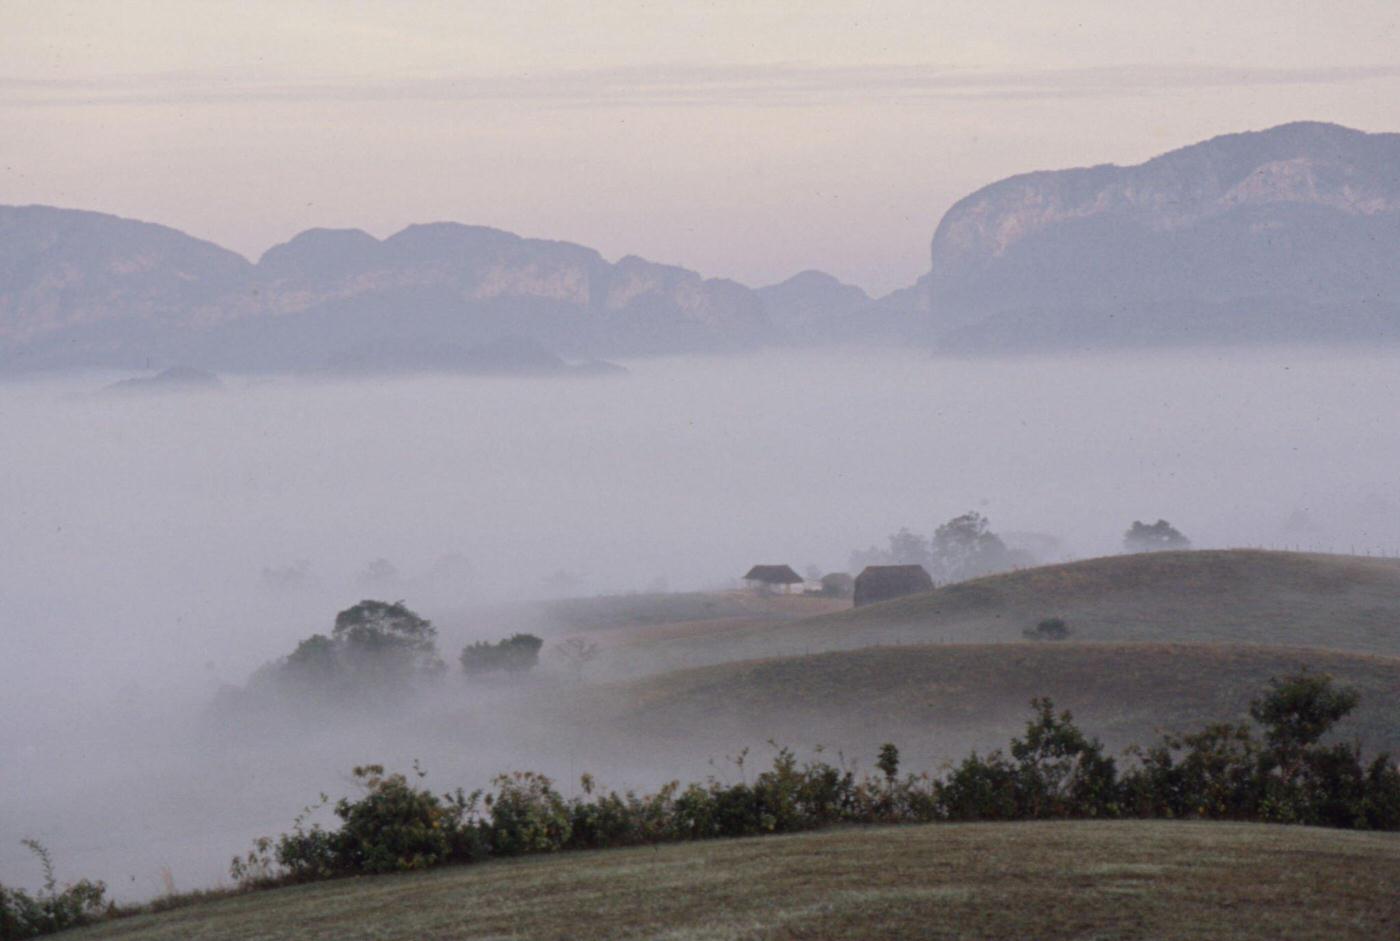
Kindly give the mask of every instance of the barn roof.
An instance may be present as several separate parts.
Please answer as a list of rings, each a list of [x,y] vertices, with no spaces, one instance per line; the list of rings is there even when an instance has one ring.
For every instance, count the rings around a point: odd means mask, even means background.
[[[746,581],[757,581],[769,584],[793,584],[805,581],[788,565],[754,565],[742,579]]]
[[[868,566],[859,574],[859,580],[863,582],[882,585],[931,584],[931,577],[921,565],[912,565],[888,565]]]
[[[889,565],[885,566],[867,566],[855,580],[855,604],[859,606],[874,602],[888,600],[906,595],[932,590],[935,586],[927,571],[921,565]]]

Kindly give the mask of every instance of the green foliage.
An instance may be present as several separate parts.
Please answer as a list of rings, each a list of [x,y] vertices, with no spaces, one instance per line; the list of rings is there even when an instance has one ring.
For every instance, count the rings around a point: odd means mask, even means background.
[[[406,607],[402,601],[392,603],[366,600],[337,614],[331,639],[349,668],[372,679],[380,675],[409,674],[415,672],[433,672],[443,669],[436,648],[436,630],[431,623]]]
[[[445,799],[412,785],[403,774],[385,774],[382,765],[355,767],[353,774],[367,792],[356,801],[341,799],[334,810],[343,823],[334,841],[337,861],[341,867],[352,871],[374,873],[417,870],[449,862],[462,844],[458,831],[462,826],[467,804],[464,795],[450,796]]]
[[[956,582],[1014,568],[1035,561],[1029,554],[1009,548],[991,529],[986,517],[976,512],[969,512],[949,520],[938,527],[930,539],[922,536],[905,527],[888,537],[888,549],[873,547],[852,553],[849,564],[853,572],[870,565],[915,564],[923,566],[937,583]]]
[[[1258,778],[1259,748],[1249,727],[1215,723],[1192,735],[1166,736],[1160,744],[1147,750],[1134,749],[1141,762],[1124,780],[1125,801],[1134,815],[1145,817],[1222,819],[1251,819],[1257,817],[1261,794]]]
[[[546,776],[524,771],[498,777],[487,795],[435,795],[376,764],[354,769],[366,794],[334,805],[341,824],[335,832],[304,824],[314,808],[299,817],[291,833],[256,843],[252,852],[234,864],[234,877],[245,883],[409,870],[488,857],[811,830],[835,824],[1132,817],[1273,820],[1352,828],[1400,829],[1400,770],[1383,755],[1364,765],[1359,748],[1348,743],[1322,745],[1323,735],[1356,705],[1356,697],[1324,676],[1300,674],[1277,679],[1256,703],[1252,713],[1264,726],[1262,739],[1249,726],[1211,725],[1194,734],[1165,738],[1153,748],[1128,750],[1136,765],[1120,776],[1115,761],[1047,698],[1034,699],[1024,734],[1010,741],[1009,753],[971,754],[941,778],[900,776],[900,754],[891,742],[880,747],[875,767],[880,776],[862,776],[818,758],[802,763],[790,748],[776,746],[771,764],[751,781],[668,784],[650,794],[599,791],[590,775],[582,777],[580,796],[565,800]],[[733,760],[744,779],[747,751]]]
[[[936,784],[937,799],[946,820],[1001,820],[1117,816],[1120,811],[1120,793],[1114,760],[1105,756],[1098,741],[1089,739],[1073,724],[1070,712],[1055,713],[1052,701],[1043,698],[1032,701],[1033,717],[1027,726],[1025,737],[1012,740],[1010,760],[998,750],[983,758],[974,753],[955,768],[947,780]]]
[[[892,743],[885,743],[880,748],[876,763],[876,767],[886,778],[892,786],[898,774],[900,758],[897,746]]]
[[[314,634],[301,641],[289,656],[260,670],[249,687],[254,691],[267,691],[307,699],[323,698],[340,702],[401,694],[416,680],[436,675],[445,669],[436,649],[436,628],[400,602],[366,600],[337,614],[331,635]]]
[[[44,889],[36,894],[0,885],[0,941],[30,938],[53,933],[93,921],[109,910],[109,904],[105,898],[106,888],[103,882],[84,880],[59,888],[49,852],[38,840],[26,839],[21,842],[38,858],[43,872]]]
[[[491,850],[498,855],[514,855],[536,852],[550,852],[563,849],[572,836],[571,815],[568,806],[547,777],[533,772],[517,772],[510,775],[499,775],[495,781],[496,791],[486,797],[486,806],[489,812],[489,835]]]
[[[1266,694],[1252,703],[1250,710],[1251,717],[1265,727],[1268,744],[1281,756],[1294,756],[1315,743],[1343,718],[1353,712],[1359,703],[1359,693],[1353,689],[1335,687],[1330,676],[1305,671],[1272,680]]]
[[[513,673],[527,672],[537,664],[543,640],[532,634],[518,633],[496,643],[477,642],[464,647],[459,658],[463,671],[471,676],[499,671]]]
[[[1135,520],[1124,536],[1124,549],[1129,552],[1142,552],[1189,549],[1191,545],[1190,540],[1163,518],[1152,524],[1148,524]]]

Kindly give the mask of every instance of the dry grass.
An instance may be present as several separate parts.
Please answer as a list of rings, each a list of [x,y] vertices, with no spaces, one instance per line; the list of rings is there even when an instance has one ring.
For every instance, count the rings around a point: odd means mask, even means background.
[[[710,666],[595,688],[562,711],[565,717],[646,741],[688,741],[697,750],[718,755],[771,739],[800,746],[822,744],[868,761],[881,741],[895,741],[917,767],[960,757],[970,749],[1004,744],[1023,728],[1031,697],[1047,695],[1073,712],[1081,727],[1114,749],[1156,741],[1162,731],[1189,731],[1215,721],[1246,721],[1249,702],[1263,690],[1270,678],[1305,667],[1325,671],[1362,691],[1361,707],[1337,729],[1346,739],[1359,738],[1367,749],[1400,753],[1400,725],[1394,709],[1400,698],[1400,659],[1307,649],[1214,645],[1040,643],[883,647]]]
[[[1400,656],[1400,560],[1242,550],[1163,553],[1108,557],[988,577],[889,602],[783,622],[772,621],[713,631],[698,628],[662,636],[637,626],[630,633],[633,649],[615,645],[608,662],[633,673],[731,661],[863,647],[875,644],[994,643],[1021,641],[1022,630],[1049,616],[1066,619],[1077,642],[1230,643],[1311,647]]]
[[[1010,573],[952,585],[934,592],[808,621],[806,625],[820,632],[841,632],[878,627],[942,634],[920,640],[1015,641],[1023,629],[1046,617],[1064,617],[1077,639],[1091,641],[1208,642],[1294,645],[1400,655],[1400,560],[1245,550],[1158,553],[1109,557]]]
[[[1400,937],[1400,836],[1254,825],[1123,822],[943,825],[830,831],[824,833],[535,858],[405,876],[354,879],[247,895],[102,925],[71,934],[75,940],[319,941],[445,941],[449,939],[667,939],[671,941],[736,941],[740,939],[953,939],[957,938],[1114,939],[1372,939]]]

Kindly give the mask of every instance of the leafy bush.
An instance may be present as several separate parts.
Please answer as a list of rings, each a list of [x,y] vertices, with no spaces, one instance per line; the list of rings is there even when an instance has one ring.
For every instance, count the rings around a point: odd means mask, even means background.
[[[1134,765],[1120,777],[1115,761],[1048,699],[1036,699],[1023,736],[1011,740],[1009,752],[973,753],[942,777],[900,776],[900,752],[891,742],[880,747],[874,775],[861,776],[819,758],[801,763],[791,749],[777,746],[770,766],[748,782],[670,783],[650,794],[600,791],[586,774],[580,795],[567,801],[546,776],[524,771],[496,778],[491,793],[436,795],[377,765],[354,769],[367,792],[358,799],[337,801],[338,831],[304,826],[309,813],[298,818],[291,834],[258,841],[245,859],[235,861],[234,874],[243,884],[414,869],[497,856],[802,831],[842,823],[870,823],[1131,817],[1271,820],[1354,828],[1400,829],[1400,770],[1384,755],[1365,765],[1357,745],[1321,743],[1328,730],[1356,706],[1357,697],[1327,677],[1304,673],[1277,679],[1250,710],[1263,729],[1262,739],[1250,726],[1212,725],[1190,735],[1165,737],[1156,747],[1129,749]],[[744,774],[746,751],[733,760]]]
[[[1124,535],[1123,544],[1125,551],[1133,553],[1172,550],[1183,550],[1191,548],[1191,541],[1181,532],[1164,519],[1160,519],[1151,525],[1139,521],[1134,521]]]
[[[308,881],[355,873],[378,873],[416,870],[452,862],[468,862],[484,855],[484,844],[475,815],[479,794],[467,795],[460,791],[440,796],[413,784],[404,774],[387,774],[380,764],[355,767],[352,774],[364,788],[364,794],[355,800],[341,798],[333,808],[342,825],[334,832],[305,821],[329,800],[323,794],[321,803],[305,809],[295,822],[292,832],[255,841],[252,851],[231,861],[230,874],[241,886],[252,887],[287,881]]]
[[[244,692],[235,694],[229,703],[254,703],[258,694],[272,693],[275,698],[291,698],[301,703],[324,700],[342,704],[348,701],[370,701],[403,694],[417,681],[440,674],[445,668],[436,648],[437,629],[428,621],[406,607],[403,602],[365,600],[338,613],[330,636],[318,633],[303,639],[289,655],[258,670]]]
[[[532,772],[518,772],[508,775],[501,775],[495,780],[496,790],[485,799],[489,814],[489,837],[491,850],[498,855],[513,855],[536,852],[550,852],[562,849],[569,842],[572,832],[569,808],[548,777]]]
[[[23,843],[39,859],[44,877],[44,889],[33,895],[22,890],[0,885],[0,939],[7,941],[36,937],[88,923],[104,914],[110,907],[105,897],[106,887],[101,881],[82,880],[59,889],[50,856],[46,848],[36,840],[26,838]]]
[[[544,641],[535,635],[518,633],[494,644],[486,642],[477,642],[464,647],[459,658],[463,671],[470,675],[502,671],[514,673],[529,671],[537,664],[540,650]]]
[[[1023,637],[1030,640],[1045,640],[1056,641],[1066,639],[1071,632],[1064,620],[1060,618],[1047,618],[1040,621],[1033,627],[1029,627],[1023,630]]]

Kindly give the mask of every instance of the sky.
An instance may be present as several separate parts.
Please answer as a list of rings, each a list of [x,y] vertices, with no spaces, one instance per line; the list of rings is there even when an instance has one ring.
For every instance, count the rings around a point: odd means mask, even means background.
[[[944,210],[974,189],[1016,172],[1109,162],[1132,163],[1214,135],[1303,119],[1332,121],[1371,131],[1400,131],[1400,5],[1390,0],[1289,0],[977,2],[545,2],[153,2],[79,3],[0,0],[0,203],[39,203],[110,212],[171,225],[253,257],[308,227],[358,227],[382,238],[413,222],[452,220],[591,245],[612,259],[631,253],[760,286],[815,266],[878,294],[907,285],[927,269],[928,242]]]

